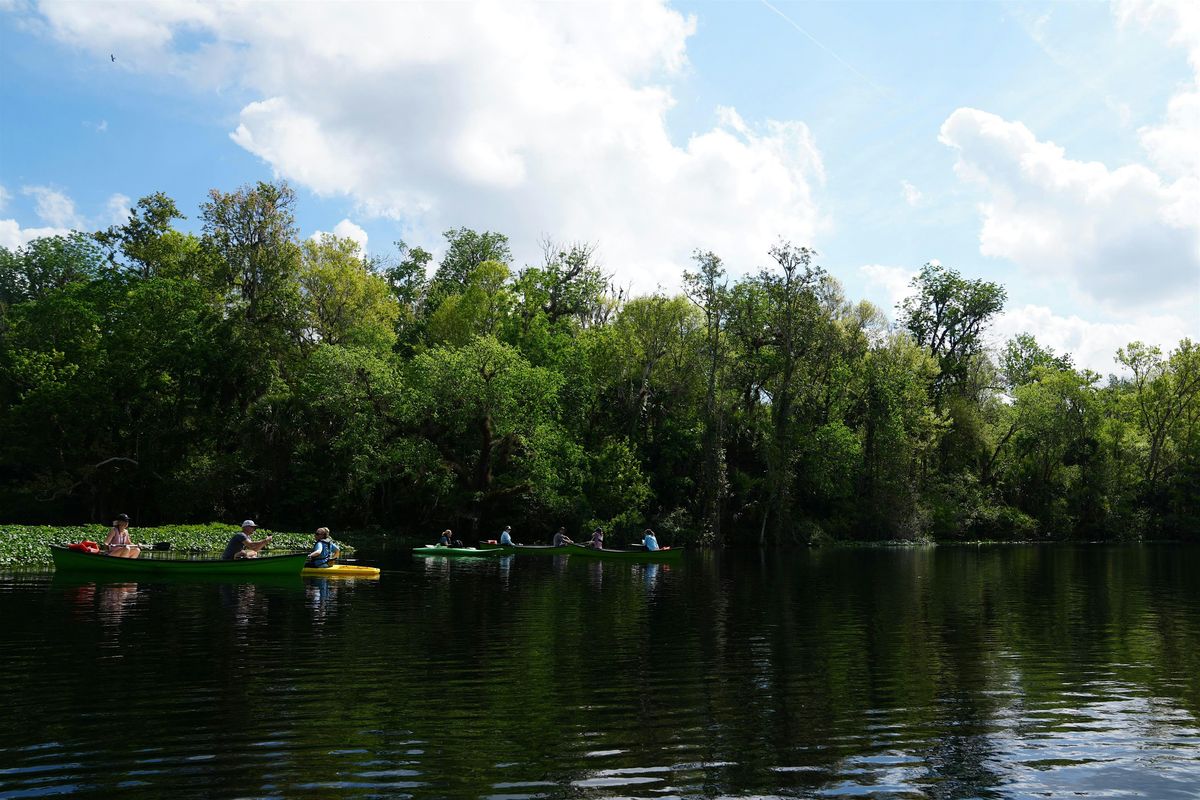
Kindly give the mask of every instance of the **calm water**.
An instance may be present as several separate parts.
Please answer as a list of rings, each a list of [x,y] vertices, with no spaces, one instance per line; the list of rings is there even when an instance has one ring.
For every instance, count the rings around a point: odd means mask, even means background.
[[[280,584],[93,584],[41,576],[0,577],[0,616],[6,628],[0,663],[7,690],[0,718],[0,796],[105,795],[127,797],[408,797],[549,798],[772,796],[797,797],[1200,797],[1200,547],[1138,546],[952,548],[699,556],[672,567],[529,558],[486,561],[410,560],[406,554],[362,553],[392,568],[377,583],[301,579]]]

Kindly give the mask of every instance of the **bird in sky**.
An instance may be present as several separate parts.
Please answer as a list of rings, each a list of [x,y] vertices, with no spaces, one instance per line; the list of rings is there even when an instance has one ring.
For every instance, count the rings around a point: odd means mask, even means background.
[[[112,62],[115,62],[115,55],[111,54],[110,53],[110,58]]]

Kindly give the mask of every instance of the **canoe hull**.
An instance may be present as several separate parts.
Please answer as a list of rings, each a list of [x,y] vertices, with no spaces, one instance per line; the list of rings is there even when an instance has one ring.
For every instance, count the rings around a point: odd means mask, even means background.
[[[505,554],[502,551],[487,549],[449,547],[434,545],[427,545],[413,548],[412,552],[414,556],[464,557],[497,557]]]
[[[235,560],[205,559],[188,560],[184,559],[144,558],[130,559],[73,551],[63,547],[51,546],[53,560],[56,570],[61,572],[84,573],[108,576],[176,576],[299,575],[307,555],[302,553]]]
[[[529,555],[571,555],[579,557],[646,563],[676,562],[682,560],[683,549],[661,549],[656,551],[638,550],[618,550],[606,549],[598,550],[580,545],[567,545],[559,547],[547,546],[512,546],[493,544],[480,544],[478,549],[495,551],[506,554]]]
[[[378,578],[381,572],[380,568],[348,564],[336,564],[328,567],[305,567],[299,572],[304,576],[346,578]]]

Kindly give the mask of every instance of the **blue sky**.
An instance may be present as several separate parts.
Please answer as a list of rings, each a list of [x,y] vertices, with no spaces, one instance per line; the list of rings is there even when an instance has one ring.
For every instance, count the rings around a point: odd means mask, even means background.
[[[164,190],[193,218],[207,190],[284,176],[299,192],[298,222],[304,234],[333,230],[365,239],[369,252],[384,253],[400,238],[437,250],[439,230],[459,224],[508,232],[519,262],[537,260],[541,235],[596,241],[607,268],[638,289],[673,288],[693,248],[715,249],[735,274],[765,265],[765,250],[779,236],[815,246],[852,299],[869,298],[890,313],[910,274],[930,259],[1006,284],[1011,301],[996,338],[1025,330],[1101,372],[1112,371],[1112,350],[1136,337],[1169,347],[1183,336],[1200,336],[1200,89],[1200,23],[1193,3],[1140,0],[1116,3],[825,3],[429,4],[357,4],[27,3],[0,3],[0,244],[13,248],[40,231],[107,226],[129,198]]]

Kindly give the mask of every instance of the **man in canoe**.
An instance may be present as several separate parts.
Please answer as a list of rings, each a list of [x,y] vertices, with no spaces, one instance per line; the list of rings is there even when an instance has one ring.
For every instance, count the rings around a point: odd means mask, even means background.
[[[514,546],[511,533],[511,526],[505,526],[500,535],[499,544],[503,546]]]
[[[224,560],[258,557],[261,550],[264,546],[271,542],[272,537],[268,535],[262,540],[254,541],[253,536],[257,528],[256,524],[252,519],[247,519],[242,524],[242,530],[231,537],[221,557]]]
[[[660,549],[654,532],[650,529],[645,529],[642,542],[647,551],[656,551]]]
[[[332,561],[336,559],[341,549],[331,538],[329,529],[325,527],[316,529],[314,550],[307,555],[307,567],[321,568],[332,566]]]
[[[552,541],[552,546],[557,547],[561,547],[567,544],[575,544],[566,534],[565,526],[559,529],[554,535]]]

